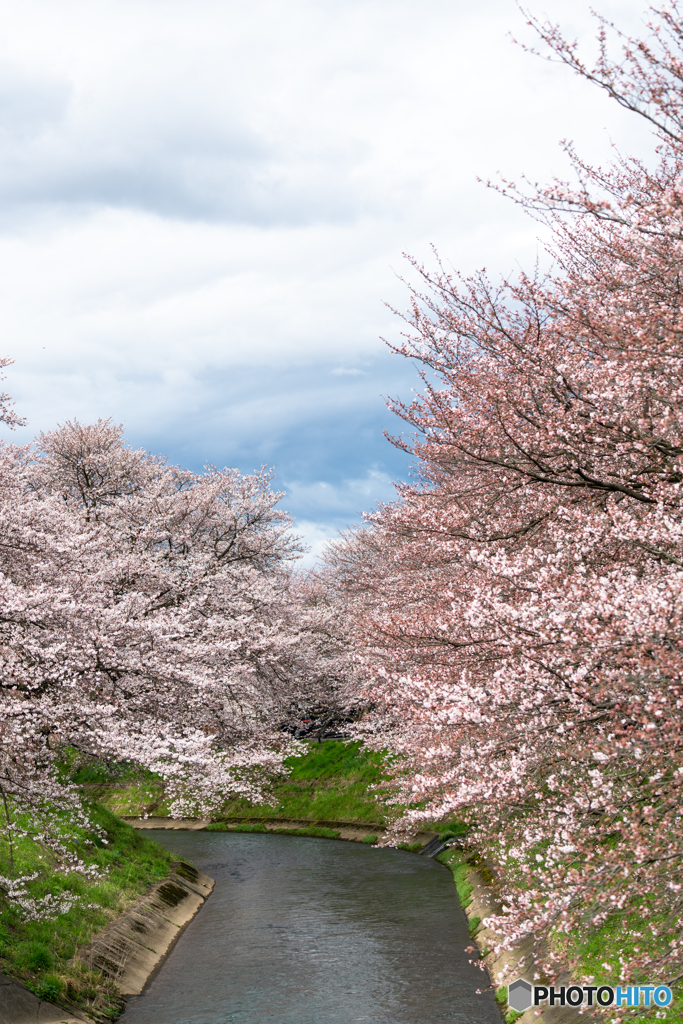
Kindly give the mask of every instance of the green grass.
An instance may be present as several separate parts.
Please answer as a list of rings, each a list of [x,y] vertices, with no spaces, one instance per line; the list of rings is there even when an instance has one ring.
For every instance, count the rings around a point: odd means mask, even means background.
[[[641,949],[645,944],[660,949],[663,955],[667,950],[669,940],[653,938],[636,911],[623,917],[615,917],[607,921],[598,929],[590,932],[587,937],[573,932],[568,945],[569,954],[578,959],[578,974],[593,978],[595,984],[614,984],[619,972],[620,957],[627,961],[636,954],[638,945]],[[664,1011],[668,1022],[683,1022],[683,986],[680,981],[673,988],[673,1001]],[[657,1013],[657,1007],[628,1010],[628,1017],[642,1021],[654,1019]],[[628,983],[650,983],[650,975],[632,977]],[[648,917],[648,925],[657,924],[656,917]],[[604,968],[604,962],[612,965],[611,971]],[[661,983],[667,984],[665,977]]]
[[[220,821],[211,824],[206,827],[205,831],[228,832],[242,832],[284,834],[289,835],[310,836],[333,839],[337,839],[340,834],[338,830],[317,826],[313,826],[301,828],[291,828],[281,827],[268,829],[263,824],[246,822],[236,823]]]
[[[312,826],[303,828],[277,828],[272,831],[278,834],[282,834],[302,836],[309,836],[332,839],[338,839],[340,834],[338,830],[317,826]]]
[[[146,778],[129,781],[122,780],[115,783],[104,781],[99,781],[83,784],[83,789],[93,798],[105,806],[113,813],[121,816],[132,815],[139,816],[148,815],[169,816],[169,809],[165,800],[163,783],[152,775]]]
[[[389,782],[384,755],[363,749],[361,743],[327,740],[321,743],[311,742],[305,754],[287,759],[285,763],[291,774],[274,783],[268,803],[254,804],[243,798],[236,798],[225,803],[220,816],[227,818],[261,818],[278,817],[316,821],[334,821],[365,822],[382,824],[392,812],[386,806],[387,789],[381,785]],[[153,777],[114,784],[92,780],[89,785],[93,795],[117,814],[168,814],[161,783]]]
[[[439,827],[443,828],[439,835],[439,839],[443,842],[452,839],[462,839],[468,831],[469,827],[465,822],[453,822]]]
[[[383,822],[388,814],[382,792],[374,792],[370,789],[388,779],[382,754],[364,750],[360,743],[328,740],[321,743],[310,743],[304,755],[287,759],[286,764],[291,771],[288,777],[274,784],[272,797],[266,805],[255,806],[245,800],[237,799],[229,802],[222,810],[227,817],[247,814],[251,817],[281,816],[286,818],[331,821]]]
[[[31,895],[38,898],[48,893],[78,895],[82,904],[50,921],[26,921],[13,905],[0,905],[0,970],[21,980],[42,998],[84,1011],[97,1019],[110,1019],[118,1014],[121,1002],[118,990],[98,974],[71,960],[103,928],[130,905],[154,882],[168,874],[172,857],[166,850],[112,815],[107,809],[94,805],[91,818],[106,832],[106,843],[82,830],[65,832],[65,841],[78,849],[79,855],[86,865],[97,867],[103,873],[100,879],[87,879],[73,872],[65,875],[57,871],[50,853],[29,840],[20,840],[15,847],[15,874],[39,873],[30,888]],[[11,872],[7,849],[0,844],[0,873],[7,875]]]
[[[456,889],[461,906],[465,909],[471,904],[473,887],[469,880],[469,873],[473,868],[461,850],[456,847],[444,851],[435,858],[447,866],[452,872]]]
[[[265,833],[268,831],[264,825],[257,823],[237,823],[230,826],[223,822],[217,822],[207,826],[207,831],[227,831],[248,832]]]
[[[495,993],[495,999],[501,1008],[504,1015],[505,1024],[514,1024],[523,1014],[522,1012],[509,1008],[507,1001],[507,986],[499,986]]]

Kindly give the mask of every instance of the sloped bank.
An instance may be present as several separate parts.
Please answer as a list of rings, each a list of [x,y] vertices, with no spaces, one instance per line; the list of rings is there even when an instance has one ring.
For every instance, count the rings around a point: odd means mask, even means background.
[[[498,1000],[504,1013],[507,1006],[507,982],[521,976],[533,984],[535,971],[533,952],[533,941],[529,939],[518,944],[512,951],[495,954],[490,947],[498,939],[493,931],[481,923],[489,917],[501,913],[501,906],[485,868],[478,867],[469,861],[459,845],[438,854],[438,860],[452,871],[460,902],[468,919],[473,940],[479,948],[480,956],[486,967]],[[539,1009],[530,1008],[521,1015],[511,1010],[506,1019],[517,1024],[537,1024],[542,1021],[548,1024],[576,1024],[580,1020],[592,1020],[595,1015],[585,1007],[579,1018],[577,1008],[546,1005]],[[574,982],[569,973],[564,973],[552,982],[557,985],[569,985]]]
[[[79,952],[150,891],[151,887],[167,878],[174,858],[147,834],[134,829],[99,805],[89,803],[88,812],[95,831],[80,829],[63,832],[65,847],[77,853],[83,870],[67,871],[28,836],[18,839],[15,845],[15,874],[32,877],[28,893],[35,899],[66,897],[72,905],[67,911],[46,918],[24,913],[9,900],[0,900],[0,972],[9,978],[13,978],[38,997],[38,1001],[67,1007],[75,1017],[84,1016],[97,1021],[109,1020],[116,1015],[120,1002],[119,990],[97,972],[90,971],[79,958]]]
[[[214,888],[214,880],[186,863],[177,862],[167,878],[151,887],[146,895],[101,933],[90,946],[80,952],[79,958],[89,967],[115,983],[124,997],[140,994],[145,985]]]
[[[16,979],[4,974],[0,974],[0,1024],[93,1024],[87,1018],[40,999],[37,995]]]
[[[214,888],[214,880],[184,862],[176,862],[169,876],[150,887],[143,897],[99,933],[90,945],[79,951],[78,962],[116,985],[123,997],[138,995],[163,961],[188,923],[192,920]],[[67,1009],[40,998],[19,981],[0,973],[0,1024],[92,1024],[92,1020],[73,1009]]]

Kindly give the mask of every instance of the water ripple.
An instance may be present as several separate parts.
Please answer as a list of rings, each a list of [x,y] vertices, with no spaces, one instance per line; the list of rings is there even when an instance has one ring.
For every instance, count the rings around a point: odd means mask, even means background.
[[[469,942],[466,919],[458,904],[450,872],[440,864],[407,853],[321,839],[236,833],[170,832],[155,835],[161,843],[216,879],[215,892],[184,934],[143,995],[130,1000],[119,1024],[348,1024],[357,1021],[386,1024],[500,1024],[500,1014],[490,992],[476,995],[486,979],[464,950]]]

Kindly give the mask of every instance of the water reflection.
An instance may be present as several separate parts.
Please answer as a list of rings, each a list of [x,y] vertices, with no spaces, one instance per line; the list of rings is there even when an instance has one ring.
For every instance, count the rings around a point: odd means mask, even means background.
[[[362,1020],[374,1024],[500,1024],[500,1014],[490,992],[477,995],[475,989],[486,987],[486,978],[464,951],[469,942],[466,919],[458,904],[451,875],[441,864],[403,852],[319,839],[239,833],[167,832],[154,834],[161,843],[216,879],[216,890],[186,931],[144,994],[131,1000],[119,1024],[349,1024]]]

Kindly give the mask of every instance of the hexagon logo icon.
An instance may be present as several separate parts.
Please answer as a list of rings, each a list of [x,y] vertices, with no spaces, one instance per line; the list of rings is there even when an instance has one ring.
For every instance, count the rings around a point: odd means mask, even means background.
[[[532,985],[520,977],[508,986],[508,1004],[511,1009],[522,1012],[532,1006]]]

